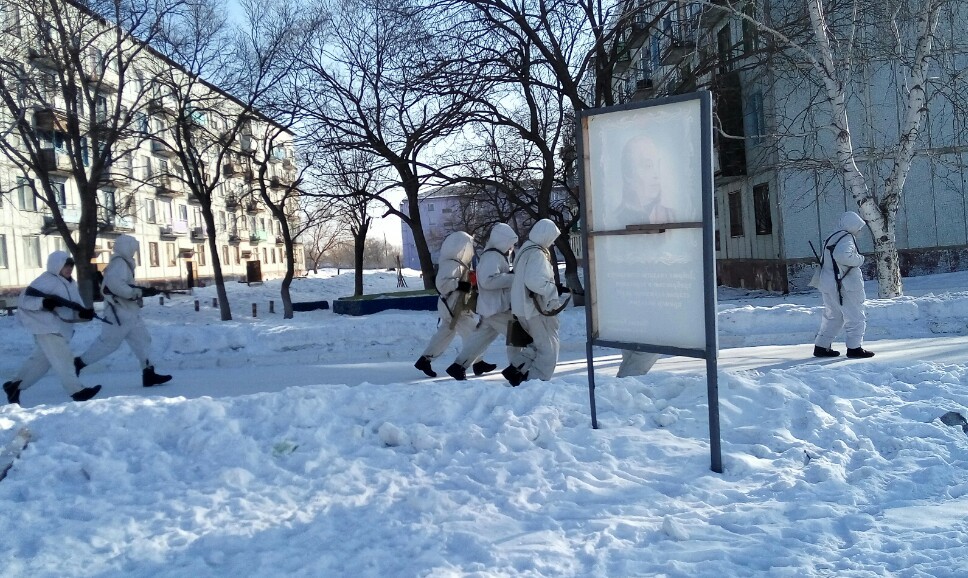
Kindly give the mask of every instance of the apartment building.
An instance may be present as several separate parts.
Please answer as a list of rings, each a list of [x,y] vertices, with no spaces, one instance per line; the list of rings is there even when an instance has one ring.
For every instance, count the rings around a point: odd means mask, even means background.
[[[719,281],[725,285],[785,291],[806,288],[806,268],[814,259],[810,246],[835,227],[840,213],[857,208],[840,175],[830,123],[830,111],[815,80],[810,81],[811,65],[802,55],[756,29],[755,20],[778,22],[784,13],[808,17],[803,1],[793,0],[700,3],[687,0],[662,4],[627,0],[624,15],[611,23],[617,32],[614,47],[618,58],[611,85],[622,103],[706,89],[713,93],[715,114],[716,256]],[[966,111],[952,95],[964,94],[965,36],[965,3],[951,3],[944,11],[937,32],[927,94],[927,117],[897,215],[897,241],[903,276],[968,268],[968,134],[965,130]],[[841,65],[852,72],[847,81],[851,136],[859,165],[876,194],[889,174],[905,113],[909,65],[895,54],[897,37],[913,47],[910,35],[917,16],[915,3],[909,15],[872,3],[858,14],[829,14],[831,26],[857,21],[853,39],[866,53]],[[863,253],[874,251],[870,234],[858,238]],[[902,25],[895,30],[889,18],[897,17]]]
[[[23,0],[5,1],[0,9],[0,136],[0,294],[13,295],[43,271],[48,253],[67,248],[62,232],[65,227],[76,241],[86,201],[96,195],[96,245],[92,259],[100,269],[107,265],[115,238],[122,233],[138,237],[141,247],[136,275],[143,282],[172,287],[209,282],[214,274],[209,236],[213,234],[223,276],[228,280],[281,277],[287,268],[282,225],[265,204],[261,191],[292,216],[298,193],[294,186],[297,174],[291,133],[218,88],[195,77],[126,32],[117,41],[116,28],[81,4],[69,1],[29,3]],[[210,206],[215,228],[206,227],[203,206]],[[303,269],[302,247],[295,245],[296,271]],[[60,15],[55,27],[45,13],[53,9]],[[111,154],[98,154],[110,140]]]

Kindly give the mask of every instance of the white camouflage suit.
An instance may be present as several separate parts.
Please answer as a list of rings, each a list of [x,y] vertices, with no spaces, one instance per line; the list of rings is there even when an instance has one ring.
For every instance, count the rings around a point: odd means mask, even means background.
[[[34,350],[15,375],[12,381],[19,381],[19,391],[27,390],[52,368],[69,394],[79,393],[84,387],[75,373],[72,362],[73,356],[69,344],[74,332],[73,323],[81,321],[76,310],[68,307],[58,306],[51,310],[43,309],[43,297],[26,294],[32,288],[40,293],[64,299],[84,308],[75,280],[63,277],[60,273],[70,256],[64,251],[55,251],[48,257],[45,272],[32,282],[20,295],[16,317],[26,330],[32,334],[35,342]]]
[[[848,211],[843,214],[839,224],[840,230],[827,238],[822,248],[823,254],[823,264],[821,269],[819,289],[824,303],[824,314],[814,345],[829,349],[840,330],[844,328],[846,346],[850,349],[860,348],[866,331],[865,296],[863,275],[860,268],[864,261],[864,256],[858,251],[854,236],[866,226],[865,222],[857,213]],[[832,254],[838,265],[841,276],[841,289],[839,295],[829,246],[834,245]]]
[[[559,335],[559,321],[557,316],[545,316],[536,309],[535,300],[544,312],[551,312],[562,304],[551,263],[549,248],[560,233],[554,223],[546,218],[535,223],[529,234],[529,239],[523,245],[515,257],[513,281],[510,294],[512,312],[535,341],[514,355],[511,364],[530,379],[549,380],[553,376],[560,348]]]
[[[104,324],[100,335],[80,357],[85,366],[94,363],[115,351],[125,341],[139,362],[142,371],[151,365],[148,356],[151,340],[140,314],[142,290],[134,286],[135,255],[139,249],[139,241],[130,235],[120,235],[115,242],[112,258],[103,273],[102,290],[104,297],[104,316],[111,324]]]
[[[508,258],[509,253],[518,240],[517,235],[509,225],[499,222],[491,230],[485,250],[481,255],[476,269],[478,286],[477,313],[481,318],[478,327],[463,342],[463,346],[455,361],[466,369],[484,354],[489,345],[499,336],[506,333],[508,323],[511,319],[510,289],[514,278]],[[508,361],[519,350],[515,347],[508,347]]]
[[[465,232],[460,231],[449,234],[443,242],[440,250],[438,271],[435,280],[436,287],[441,297],[438,301],[439,322],[437,330],[421,355],[431,360],[441,356],[456,335],[460,335],[463,341],[475,329],[477,321],[474,311],[465,309],[458,316],[456,323],[451,328],[452,313],[458,305],[458,300],[467,300],[468,294],[457,289],[460,281],[469,282],[471,262],[474,255],[473,237]]]

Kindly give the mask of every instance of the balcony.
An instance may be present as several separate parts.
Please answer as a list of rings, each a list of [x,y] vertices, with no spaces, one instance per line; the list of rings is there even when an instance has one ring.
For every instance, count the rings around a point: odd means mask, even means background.
[[[38,67],[49,68],[57,68],[57,60],[52,48],[43,46],[43,40],[28,48],[27,57],[31,64]]]
[[[60,213],[62,218],[68,229],[72,231],[76,230],[81,217],[81,213],[80,209],[72,207],[60,207]],[[46,235],[57,232],[56,220],[52,214],[45,214],[43,217],[43,223],[41,233]]]
[[[162,238],[166,238],[170,239],[175,238],[189,234],[188,225],[186,221],[174,221],[173,223],[165,225],[160,225],[159,234]]]
[[[287,188],[292,184],[293,180],[290,175],[279,175],[270,177],[269,188],[272,189],[283,189]]]
[[[223,176],[228,177],[239,176],[241,173],[241,166],[237,163],[232,162],[228,162],[223,165]]]
[[[39,150],[40,169],[45,172],[54,174],[71,175],[73,171],[69,156],[52,148],[45,148]]]
[[[251,231],[249,237],[249,244],[258,244],[262,242],[265,242],[268,238],[267,232],[264,230],[260,230],[256,231]]]
[[[98,219],[99,232],[103,234],[120,234],[134,231],[135,227],[135,221],[133,217],[127,216],[103,215]]]
[[[692,19],[679,20],[668,17],[663,21],[663,28],[659,43],[661,64],[669,66],[679,63],[696,48],[696,27]]]
[[[163,114],[173,116],[175,112],[175,108],[173,100],[170,97],[156,96],[148,100],[147,107],[148,112],[152,114]]]
[[[285,244],[285,240],[283,235],[276,235],[275,240],[276,244],[279,245],[283,245]]]
[[[245,209],[246,213],[251,214],[257,214],[263,211],[261,204],[257,201],[253,200],[246,203]]]
[[[282,160],[282,166],[284,170],[291,171],[295,171],[296,166],[293,160],[288,157]]]
[[[239,207],[240,203],[238,197],[235,195],[227,195],[225,198],[225,206],[228,211],[232,212],[236,211]]]
[[[52,108],[44,108],[35,112],[34,116],[35,126],[38,131],[68,132],[68,116],[65,111]]]
[[[91,57],[85,64],[84,76],[89,83],[94,84],[102,91],[109,91],[117,88],[118,79],[117,74],[96,57]]]
[[[230,232],[228,237],[228,241],[230,244],[237,245],[241,242],[241,238],[236,231],[231,231],[233,232]]]
[[[193,227],[191,230],[191,235],[190,235],[193,240],[204,240],[208,238],[208,235],[206,231],[205,227]]]
[[[156,139],[151,140],[151,152],[156,155],[171,158],[177,156],[177,152],[172,147],[168,146],[164,140]]]
[[[164,176],[155,179],[155,194],[158,196],[172,198],[184,196],[180,181]]]

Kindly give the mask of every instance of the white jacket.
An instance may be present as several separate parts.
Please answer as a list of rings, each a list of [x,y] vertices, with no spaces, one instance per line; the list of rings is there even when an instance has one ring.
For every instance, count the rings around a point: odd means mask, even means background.
[[[80,320],[76,311],[68,307],[57,306],[51,312],[43,308],[43,297],[27,295],[27,289],[32,288],[41,293],[65,299],[86,308],[79,294],[76,282],[72,279],[65,278],[59,274],[70,256],[64,251],[55,251],[48,256],[46,267],[46,271],[33,281],[19,296],[17,318],[27,331],[36,335],[57,333],[68,339],[73,335],[72,323]]]
[[[498,223],[492,228],[485,250],[481,255],[477,268],[478,295],[477,308],[477,313],[483,317],[488,317],[510,310],[510,290],[513,280],[508,254],[518,240],[516,233],[508,224]]]
[[[858,251],[854,235],[861,231],[866,225],[865,221],[855,212],[848,211],[842,215],[839,226],[840,230],[829,236],[824,242],[822,259],[823,263],[821,271],[819,290],[824,292],[837,294],[837,284],[833,267],[833,259],[837,264],[841,278],[841,286],[843,291],[864,291],[864,282],[861,267],[865,260],[864,256]],[[832,261],[829,247],[832,246]]]
[[[534,224],[529,234],[529,239],[522,247],[515,258],[513,280],[511,290],[511,308],[514,315],[522,319],[529,319],[540,314],[536,308],[531,296],[533,293],[542,311],[549,312],[561,305],[551,263],[549,248],[560,233],[552,221],[543,219]]]
[[[449,234],[442,243],[439,258],[438,270],[435,280],[435,286],[447,305],[448,311],[452,312],[459,299],[467,299],[468,293],[457,291],[458,284],[461,280],[469,282],[470,266],[474,253],[473,244],[473,237],[465,232],[459,231]]]
[[[121,235],[115,241],[112,258],[103,273],[102,290],[107,305],[112,306],[121,311],[137,311],[140,307],[139,300],[143,294],[139,288],[133,287],[135,264],[134,256],[139,249],[139,241],[130,235]]]

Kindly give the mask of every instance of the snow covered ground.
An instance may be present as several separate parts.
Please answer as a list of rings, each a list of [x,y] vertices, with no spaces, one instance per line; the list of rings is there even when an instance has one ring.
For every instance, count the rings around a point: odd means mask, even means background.
[[[509,388],[498,373],[457,383],[442,373],[456,353],[456,346],[434,363],[442,378],[427,379],[412,366],[437,322],[433,313],[390,311],[366,317],[345,317],[321,310],[282,320],[277,282],[229,287],[234,320],[221,323],[211,287],[145,307],[158,371],[175,375],[170,385],[144,390],[135,362],[125,348],[84,371],[82,381],[105,386],[92,402],[72,403],[51,376],[23,394],[24,407],[0,406],[0,447],[26,425],[34,438],[0,485],[0,575],[7,577],[70,576],[553,577],[564,576],[961,576],[968,556],[968,434],[939,420],[949,410],[968,415],[968,273],[905,279],[905,298],[869,301],[868,348],[878,353],[872,360],[816,359],[809,356],[821,312],[818,293],[782,296],[725,289],[720,292],[720,397],[724,474],[711,472],[704,361],[663,358],[646,377],[618,379],[616,351],[595,352],[599,430],[590,429],[583,309],[563,313],[561,362],[554,380]],[[324,272],[293,283],[295,301],[332,299],[352,293],[352,273]],[[14,318],[0,317],[0,378],[8,379],[32,346]],[[394,272],[368,273],[366,292],[397,290]],[[72,345],[79,352],[96,336],[96,325],[81,325]],[[495,343],[485,358],[504,366],[503,347]],[[410,289],[422,285],[411,271]]]

